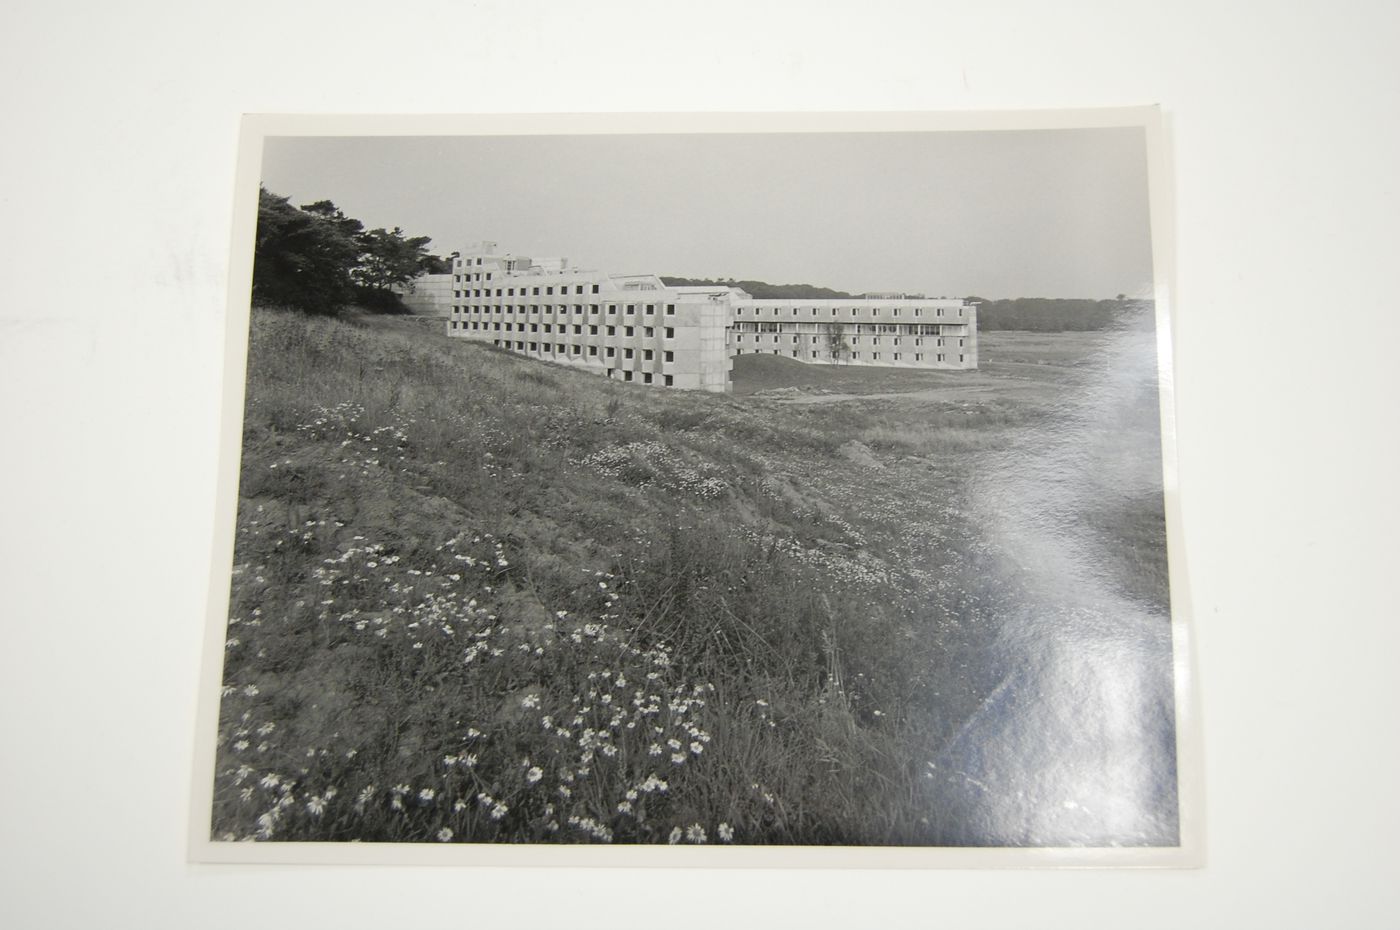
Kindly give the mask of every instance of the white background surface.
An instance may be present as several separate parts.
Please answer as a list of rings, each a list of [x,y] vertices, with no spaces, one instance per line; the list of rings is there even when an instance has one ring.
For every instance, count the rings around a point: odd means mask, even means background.
[[[840,3],[515,3],[405,4],[316,3],[9,5],[0,39],[4,299],[0,303],[0,566],[6,615],[0,653],[0,923],[7,927],[488,926],[737,926],[1368,927],[1400,924],[1394,839],[1400,826],[1393,670],[1400,647],[1400,614],[1391,590],[1398,555],[1396,320],[1393,271],[1400,248],[1398,9],[1387,3]],[[188,866],[184,845],[213,507],[235,145],[241,111],[370,112],[949,109],[1143,105],[1162,104],[1172,137],[1178,242],[1175,339],[1181,492],[1203,702],[1208,866],[1185,872],[563,871]]]

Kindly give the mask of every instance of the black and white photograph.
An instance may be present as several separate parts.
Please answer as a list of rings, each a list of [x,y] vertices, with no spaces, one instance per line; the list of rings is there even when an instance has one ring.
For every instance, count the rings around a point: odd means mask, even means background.
[[[413,3],[14,3],[0,32],[5,298],[0,301],[0,561],[6,620],[0,659],[1,927],[245,930],[250,927],[701,927],[1113,930],[1385,928],[1399,912],[1400,759],[1394,567],[1400,559],[1400,370],[1392,269],[1400,252],[1400,121],[1393,119],[1400,6],[1367,0],[1257,4],[888,0],[815,5],[776,0]]]
[[[1121,125],[935,130],[267,135],[261,142],[253,233],[245,383],[226,615],[218,616],[221,663],[208,828],[210,843],[594,844],[816,847],[1181,848],[1177,682],[1163,442],[1167,317],[1154,271],[1147,111]]]

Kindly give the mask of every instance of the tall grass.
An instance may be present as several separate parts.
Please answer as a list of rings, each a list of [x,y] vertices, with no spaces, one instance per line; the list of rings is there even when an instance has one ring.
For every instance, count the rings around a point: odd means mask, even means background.
[[[952,486],[923,484],[925,471],[891,474],[876,485],[840,462],[839,449],[859,437],[881,456],[955,454],[1017,424],[1017,412],[789,410],[611,382],[425,332],[409,321],[328,320],[255,308],[212,830],[214,838],[275,840],[827,843],[936,843],[946,833],[924,790],[927,758],[987,689],[966,668],[990,632],[979,627],[978,546],[954,509]]]

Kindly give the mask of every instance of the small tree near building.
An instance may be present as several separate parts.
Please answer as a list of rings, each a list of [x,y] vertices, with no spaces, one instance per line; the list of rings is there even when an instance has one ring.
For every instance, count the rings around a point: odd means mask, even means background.
[[[833,362],[849,362],[851,355],[851,347],[846,337],[845,324],[838,322],[833,322],[826,325],[827,349]]]

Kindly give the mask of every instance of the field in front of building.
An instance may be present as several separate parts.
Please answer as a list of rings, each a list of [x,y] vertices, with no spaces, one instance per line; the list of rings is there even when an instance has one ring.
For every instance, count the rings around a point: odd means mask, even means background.
[[[255,307],[211,832],[214,839],[809,844],[931,844],[1005,842],[1006,836],[976,833],[963,796],[975,777],[949,755],[1009,681],[1006,620],[1051,590],[1003,524],[1022,506],[1062,506],[1108,590],[1159,615],[1168,602],[1154,395],[1101,389],[1133,354],[1110,334],[984,334],[979,372],[917,372],[808,366],[774,357],[737,359],[734,395],[695,394],[624,384],[458,340],[420,318],[320,319]],[[1061,448],[1072,427],[1107,482],[1072,502],[1031,497],[1037,450]],[[1154,844],[1174,817],[1174,795],[1136,827],[1076,824],[1060,837]],[[1087,412],[1105,426],[1084,434]]]

